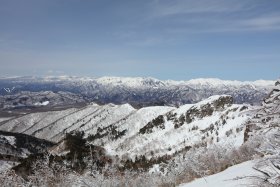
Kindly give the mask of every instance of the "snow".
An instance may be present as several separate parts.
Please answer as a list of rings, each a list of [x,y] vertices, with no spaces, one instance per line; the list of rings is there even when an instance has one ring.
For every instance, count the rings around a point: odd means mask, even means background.
[[[205,140],[209,144],[211,144],[211,139],[214,138],[214,143],[216,143],[224,145],[229,143],[234,146],[238,147],[243,143],[244,125],[249,118],[250,115],[245,115],[244,111],[240,112],[240,108],[244,105],[233,105],[229,106],[226,106],[225,110],[221,111],[215,111],[212,115],[201,118],[198,118],[188,124],[184,124],[178,128],[174,128],[174,121],[168,121],[165,115],[164,116],[165,121],[163,130],[162,128],[154,127],[151,133],[139,134],[140,127],[144,127],[145,123],[143,123],[139,126],[136,120],[129,120],[120,125],[120,129],[127,129],[129,136],[124,136],[123,139],[105,143],[105,148],[111,152],[120,155],[126,155],[128,152],[132,159],[137,155],[145,155],[148,159],[150,156],[150,150],[153,150],[154,155],[161,156],[165,154],[172,154],[176,151],[178,151],[186,146],[192,146],[202,142],[202,137],[206,137]],[[192,104],[184,105],[176,109],[168,110],[176,115],[177,120],[182,115],[184,115],[189,109],[194,108],[200,109],[204,105],[208,103],[212,103],[222,97],[229,97],[226,95],[221,96],[214,96],[196,104]],[[140,117],[135,117],[134,119],[141,121],[147,117],[150,121],[155,118],[148,117],[148,115],[143,113]],[[208,133],[202,131],[207,131],[212,124],[215,124],[213,131]],[[158,107],[158,111],[163,111],[167,107]],[[227,137],[226,132],[232,130],[232,134]],[[133,128],[129,128],[128,124],[134,124]],[[223,119],[225,119],[227,123],[223,124]],[[147,110],[144,108],[140,110]],[[160,116],[159,112],[157,116]],[[237,128],[240,130],[237,132]]]
[[[160,173],[160,168],[159,164],[154,164],[152,168],[149,169],[149,173]]]
[[[181,106],[173,112],[176,113],[177,113],[178,117],[179,116],[184,113],[192,107],[195,105],[192,104],[186,104],[182,106]]]
[[[253,169],[253,167],[256,161],[249,161],[236,165],[232,166],[221,172],[213,175],[198,179],[195,180],[189,183],[179,185],[179,187],[231,187],[248,186],[253,183],[252,182],[252,177],[250,176],[258,176],[261,174],[260,173]]]
[[[12,117],[8,117],[2,118],[1,116],[0,121],[1,122],[6,121],[10,119],[12,119]]]
[[[276,81],[270,80],[265,80],[247,81],[227,80],[223,80],[216,78],[199,78],[197,79],[192,79],[188,81],[185,81],[185,84],[189,85],[206,86],[219,86],[223,85],[232,86],[238,86],[253,85],[258,87],[262,87],[273,86],[275,82]]]
[[[11,161],[6,161],[0,160],[0,172],[2,172],[6,171],[15,166],[19,164],[19,163]]]
[[[150,86],[155,88],[158,87],[163,86],[165,85],[163,81],[158,80],[154,78],[149,77],[145,78],[141,77],[103,77],[96,79],[96,82],[103,85],[111,85],[115,86],[124,85],[130,87],[137,87],[141,88],[143,86]]]
[[[210,97],[201,101],[198,103],[196,104],[199,105],[204,105],[209,103],[209,104],[213,103],[213,102],[218,100],[219,98],[226,97],[232,97],[229,95],[214,95]]]
[[[0,138],[2,138],[6,139],[9,143],[11,145],[15,145],[16,143],[16,138],[13,136],[6,136],[0,135]]]
[[[33,105],[40,106],[45,106],[49,104],[51,102],[47,101],[43,101],[45,102],[40,103],[42,102],[38,103],[40,102],[38,102]]]
[[[96,78],[92,77],[67,76],[66,76],[47,76],[43,77],[0,77],[0,80],[11,79],[19,79],[20,82],[27,81],[43,81],[47,82],[58,81],[82,82],[86,83],[95,82],[99,84],[109,86],[107,85],[117,86],[124,85],[124,86],[141,88],[143,86],[157,87],[166,86],[172,86],[185,85],[193,87],[199,87],[208,86],[212,87],[231,86],[237,87],[249,85],[249,86],[262,87],[270,87],[274,85],[275,81],[273,80],[265,80],[247,81],[227,80],[223,80],[216,78],[200,78],[188,80],[183,80],[179,81],[175,80],[159,80],[155,78],[151,77],[120,77],[108,76]]]
[[[106,150],[112,154],[117,154],[114,150],[123,145],[123,144],[127,144],[127,140],[134,139],[135,135],[139,132],[139,130],[143,127],[149,122],[155,118],[160,115],[166,114],[166,113],[175,109],[175,108],[171,107],[159,106],[156,106],[152,107],[148,107],[142,108],[137,111],[131,115],[115,124],[115,125],[119,131],[125,130],[126,128],[127,132],[122,139],[118,139],[111,142],[111,141],[107,142],[105,146]],[[127,151],[123,152],[121,151],[122,154],[126,152]],[[117,153],[120,154],[120,153],[121,152]]]

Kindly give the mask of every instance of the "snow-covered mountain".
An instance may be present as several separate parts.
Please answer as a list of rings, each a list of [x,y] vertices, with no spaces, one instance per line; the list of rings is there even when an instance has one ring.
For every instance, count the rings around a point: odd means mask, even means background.
[[[157,156],[172,155],[198,145],[222,144],[232,142],[235,146],[240,146],[243,142],[244,125],[250,116],[252,107],[248,105],[233,104],[233,98],[228,95],[222,95],[220,96],[213,96],[195,104],[189,104],[183,105],[178,108],[174,107],[162,106],[146,107],[139,109],[135,109],[130,104],[117,105],[111,104],[103,105],[91,104],[82,108],[72,108],[61,111],[53,111],[29,114],[2,122],[0,126],[0,130],[21,133],[34,136],[41,139],[45,139],[54,142],[60,142],[65,138],[65,134],[76,131],[80,131],[84,132],[88,142],[95,145],[104,147],[107,152],[111,155],[117,155],[122,158],[129,158],[133,159],[143,155],[148,158]]]
[[[214,95],[220,95],[224,94],[231,95],[234,99],[234,103],[242,103],[259,104],[263,97],[267,95],[274,84],[274,81],[270,81],[260,80],[252,82],[230,81],[226,81],[218,79],[195,79],[187,81],[173,81],[171,80],[163,81],[152,78],[144,78],[138,77],[134,78],[110,77],[94,78],[61,76],[63,77],[22,77],[0,78],[0,95],[8,95],[4,98],[13,101],[12,96],[13,95],[19,92],[25,91],[25,93],[49,91],[56,93],[60,91],[66,93],[72,93],[68,97],[78,97],[77,101],[83,100],[106,104],[110,103],[119,104],[129,103],[134,106],[138,107],[159,105],[178,106],[185,104],[195,103]],[[66,100],[64,104],[70,104]],[[50,105],[54,102],[50,101]],[[1,101],[2,106],[4,101]]]

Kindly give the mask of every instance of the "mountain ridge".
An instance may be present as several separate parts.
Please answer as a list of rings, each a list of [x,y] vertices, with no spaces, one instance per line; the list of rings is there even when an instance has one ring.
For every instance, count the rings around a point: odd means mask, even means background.
[[[66,110],[34,113],[28,114],[15,118],[9,120],[0,125],[0,130],[21,133],[34,136],[38,138],[58,143],[64,138],[65,134],[77,131],[82,131],[87,139],[95,145],[101,146],[113,154],[124,156],[131,151],[131,155],[139,156],[143,154],[149,156],[152,150],[154,155],[162,156],[166,154],[173,154],[177,151],[190,147],[202,142],[209,144],[216,142],[223,142],[223,136],[238,142],[236,144],[242,144],[243,138],[241,138],[244,130],[244,126],[242,126],[248,118],[252,106],[233,104],[233,100],[232,96],[226,95],[216,95],[195,104],[188,104],[177,107],[160,106],[146,107],[137,110],[128,104],[116,105],[112,104],[100,105],[93,103],[81,108],[71,108]]]
[[[169,80],[163,81],[153,78],[138,77],[134,78],[126,77],[105,77],[97,78],[63,76],[59,77],[22,77],[4,78],[0,79],[0,108],[7,109],[30,107],[34,106],[38,108],[41,103],[49,101],[49,106],[65,105],[74,104],[78,102],[94,102],[104,104],[112,103],[117,104],[129,103],[136,107],[155,106],[153,105],[179,106],[185,104],[195,103],[214,95],[221,95],[225,94],[233,96],[235,103],[247,103],[259,105],[261,101],[269,92],[274,85],[274,81],[270,81],[260,80],[251,82],[247,81],[226,81],[218,79],[194,79],[187,81],[175,81]],[[43,95],[47,91],[52,92],[53,97],[48,96],[37,98],[37,95]],[[27,96],[24,98],[12,97],[17,94],[22,95],[23,91]],[[63,93],[62,97],[59,93]],[[66,98],[71,98],[70,100]]]

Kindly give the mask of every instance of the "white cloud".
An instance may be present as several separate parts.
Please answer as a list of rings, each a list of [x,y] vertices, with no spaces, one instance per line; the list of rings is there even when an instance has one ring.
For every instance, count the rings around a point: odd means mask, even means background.
[[[65,74],[64,71],[58,70],[47,70],[46,73],[46,75],[61,75]]]
[[[163,0],[154,0],[151,7],[150,22],[156,25],[159,24],[160,26],[164,25],[161,31],[165,31],[168,33],[180,33],[184,34],[191,33],[220,32],[232,32],[255,31],[265,31],[280,30],[280,15],[273,4],[260,0],[175,0],[171,1]]]
[[[245,1],[241,1],[231,0],[232,1],[225,0],[175,0],[171,1],[159,0],[155,0],[154,2],[153,15],[158,17],[174,15],[179,14],[189,14],[210,13],[232,12],[246,10],[253,8],[255,5],[250,0]]]
[[[240,20],[240,25],[244,25],[246,27],[258,29],[272,29],[274,28],[279,29],[280,25],[280,15],[264,15],[266,16],[261,16],[245,20],[241,21]]]

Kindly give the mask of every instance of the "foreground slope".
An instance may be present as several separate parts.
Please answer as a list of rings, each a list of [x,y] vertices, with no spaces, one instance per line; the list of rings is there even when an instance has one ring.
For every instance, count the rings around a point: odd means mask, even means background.
[[[254,177],[262,175],[260,173],[253,169],[254,166],[257,161],[248,161],[243,163],[230,167],[224,171],[223,171],[219,173],[202,178],[194,180],[194,181],[186,184],[182,184],[178,186],[180,187],[224,187],[222,186],[231,187],[232,187],[252,186],[254,178]]]

